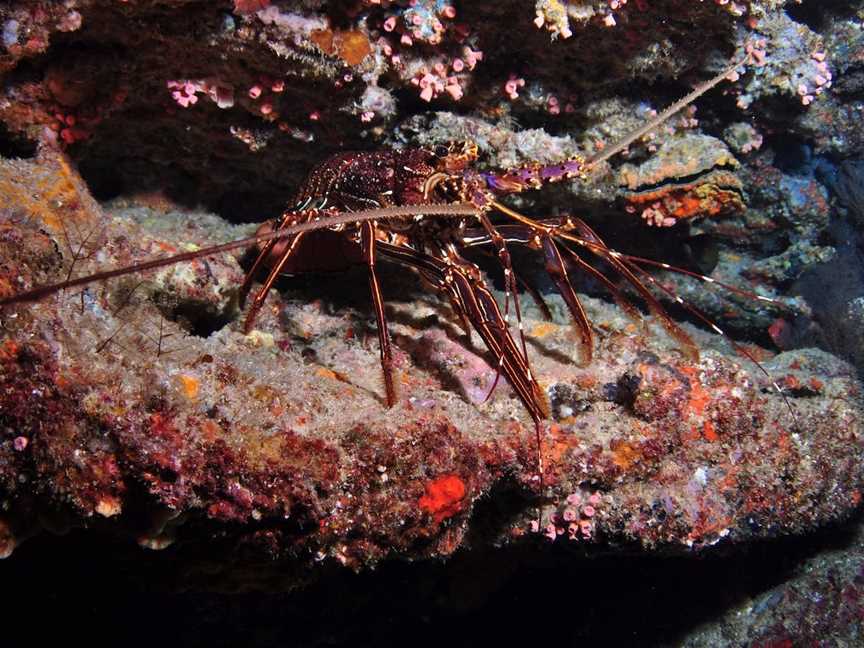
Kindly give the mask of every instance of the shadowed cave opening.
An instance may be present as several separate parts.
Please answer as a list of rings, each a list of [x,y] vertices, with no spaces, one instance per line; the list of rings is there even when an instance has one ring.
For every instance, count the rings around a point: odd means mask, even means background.
[[[530,645],[538,642],[558,645],[673,646],[701,625],[716,619],[718,611],[743,606],[756,621],[795,594],[771,589],[804,572],[802,566],[818,554],[855,546],[854,522],[824,530],[812,536],[759,542],[748,549],[700,558],[589,554],[565,545],[534,551],[529,547],[460,552],[447,561],[390,562],[360,575],[331,564],[316,579],[292,591],[280,591],[292,575],[277,563],[217,565],[208,561],[209,549],[203,546],[173,547],[155,553],[93,531],[74,531],[62,538],[43,535],[24,544],[11,559],[0,562],[0,577],[16,592],[4,605],[11,622],[4,628],[4,644],[13,647],[31,645],[34,635],[42,640],[81,639],[96,645],[230,646],[243,645],[265,648],[288,645],[308,648],[343,645],[405,646],[406,637],[416,646]],[[23,621],[43,619],[38,630]]]

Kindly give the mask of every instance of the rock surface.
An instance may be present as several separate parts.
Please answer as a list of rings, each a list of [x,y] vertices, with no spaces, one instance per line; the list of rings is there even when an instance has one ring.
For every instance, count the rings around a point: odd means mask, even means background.
[[[243,335],[231,301],[242,275],[235,259],[227,255],[73,290],[4,312],[2,415],[6,435],[0,448],[0,479],[5,493],[4,553],[40,526],[106,526],[151,548],[200,543],[216,537],[228,552],[240,548],[310,565],[331,559],[358,568],[392,555],[413,558],[450,554],[461,547],[536,540],[537,518],[546,540],[679,552],[710,545],[801,533],[847,516],[861,500],[861,410],[855,405],[860,387],[851,368],[820,350],[799,350],[774,357],[753,346],[771,380],[728,353],[721,339],[692,331],[703,350],[699,362],[690,361],[662,331],[634,324],[616,307],[589,298],[589,313],[599,333],[593,363],[579,367],[571,327],[525,318],[531,363],[551,401],[554,418],[541,432],[543,484],[539,482],[537,444],[531,420],[503,380],[486,400],[495,381],[494,360],[464,337],[447,308],[418,285],[385,276],[400,396],[393,410],[383,407],[377,344],[362,272],[347,275],[336,290],[327,275],[286,282],[282,296],[272,295],[250,335]],[[211,243],[219,228],[214,216],[172,212],[120,201],[101,209],[63,160],[3,163],[0,181],[22,204],[10,204],[3,231],[3,285],[21,289],[76,273],[135,262],[158,252]],[[784,386],[789,408],[770,381]],[[225,238],[238,228],[222,225]]]
[[[553,562],[538,581],[516,585],[532,593],[532,628],[585,613],[550,638],[607,642],[651,626],[664,644],[717,645],[784,646],[815,640],[841,645],[860,627],[860,528],[847,527],[848,543],[839,550],[809,532],[841,523],[861,509],[861,326],[864,317],[864,240],[861,236],[863,4],[858,0],[554,0],[490,2],[339,0],[67,0],[51,3],[16,0],[0,5],[0,296],[53,280],[249,235],[256,227],[230,224],[278,216],[311,168],[337,151],[476,141],[481,171],[595,154],[734,60],[751,59],[729,80],[580,180],[504,198],[510,206],[536,218],[570,213],[584,218],[616,249],[696,271],[786,305],[740,297],[674,272],[654,275],[736,338],[769,373],[733,353],[728,341],[687,327],[702,351],[690,361],[654,321],[644,329],[605,299],[584,298],[597,338],[594,363],[582,367],[565,310],[531,251],[514,258],[520,275],[535,279],[556,318],[548,323],[526,295],[522,301],[531,364],[552,404],[553,417],[541,432],[542,485],[534,426],[503,379],[489,398],[495,363],[437,296],[403,271],[381,268],[396,353],[400,401],[391,411],[384,407],[375,328],[364,271],[281,280],[249,336],[242,335],[235,294],[249,260],[228,255],[114,280],[0,311],[0,554],[7,571],[37,566],[59,546],[71,555],[101,538],[132,551],[137,566],[181,564],[201,587],[286,589],[354,567],[369,577],[352,591],[361,613],[397,628],[380,602],[394,584],[365,568],[378,564],[421,590],[437,562],[407,565],[399,560],[448,556],[438,586],[466,609],[513,574],[512,556]],[[512,630],[502,617],[523,615],[505,602],[476,636],[544,638]],[[671,579],[703,583],[685,600],[666,591],[664,557],[677,556]],[[799,567],[775,568],[790,543],[811,541],[826,554],[791,551]],[[419,619],[428,600],[419,594],[393,614]],[[695,610],[691,629],[663,623],[679,609]],[[213,602],[192,604],[189,616],[226,616]],[[346,613],[337,633],[344,640],[361,621]],[[73,530],[55,545],[34,533]],[[495,283],[501,269],[477,257]],[[295,629],[309,617],[309,607],[291,617]],[[64,574],[65,557],[42,569]],[[599,296],[589,277],[578,291]]]

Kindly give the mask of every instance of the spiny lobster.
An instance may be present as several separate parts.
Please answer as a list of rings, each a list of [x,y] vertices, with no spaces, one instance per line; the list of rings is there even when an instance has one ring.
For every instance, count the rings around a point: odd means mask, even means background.
[[[590,362],[593,348],[592,326],[569,277],[572,269],[585,272],[607,287],[620,306],[637,321],[641,315],[614,283],[570,247],[574,247],[604,261],[636,291],[689,358],[699,357],[695,343],[667,314],[646,283],[664,291],[721,335],[720,329],[655,280],[644,270],[644,265],[674,267],[614,251],[580,218],[532,219],[501,203],[496,196],[538,188],[547,183],[584,177],[591,168],[625,148],[723,80],[743,62],[736,62],[633,132],[591,158],[572,158],[554,165],[530,164],[505,173],[479,172],[472,167],[479,150],[470,141],[437,147],[341,153],[328,158],[310,173],[290,207],[278,220],[264,224],[252,238],[48,285],[0,300],[0,306],[34,300],[63,289],[255,244],[258,254],[240,289],[240,302],[244,304],[261,269],[270,270],[253,299],[242,328],[248,333],[278,275],[337,270],[360,264],[367,266],[376,319],[387,404],[392,407],[397,398],[392,373],[392,349],[376,266],[380,258],[412,269],[447,298],[467,332],[474,328],[498,363],[498,376],[504,374],[535,423],[539,450],[541,423],[550,413],[546,395],[532,373],[522,330],[517,281],[507,244],[523,245],[542,252],[546,271],[562,297],[576,325],[583,362]],[[505,300],[503,314],[479,267],[459,254],[462,249],[492,245],[505,274]],[[519,343],[511,334],[509,317],[511,299],[519,327]],[[704,280],[756,299],[774,301],[701,276]],[[503,223],[492,223],[492,211],[508,219]],[[735,345],[737,350],[756,362],[747,351]]]

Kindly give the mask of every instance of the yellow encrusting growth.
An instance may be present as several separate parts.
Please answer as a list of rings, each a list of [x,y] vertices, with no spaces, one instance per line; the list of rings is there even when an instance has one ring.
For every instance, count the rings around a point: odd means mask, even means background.
[[[185,396],[190,400],[194,400],[198,397],[200,385],[199,380],[193,376],[185,374],[179,374],[177,379]]]
[[[4,206],[24,218],[36,219],[55,234],[64,233],[70,237],[70,244],[79,245],[87,243],[86,235],[98,222],[102,215],[100,207],[90,195],[78,173],[71,166],[64,154],[54,153],[49,158],[47,154],[37,163],[20,160],[4,160],[0,166],[0,193],[4,198]]]
[[[541,322],[533,327],[530,333],[531,337],[542,338],[547,337],[547,336],[556,332],[559,327],[558,325],[550,322]]]

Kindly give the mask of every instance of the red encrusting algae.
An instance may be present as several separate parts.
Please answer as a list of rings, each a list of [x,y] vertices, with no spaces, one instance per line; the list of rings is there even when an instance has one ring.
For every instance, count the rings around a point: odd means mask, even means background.
[[[461,511],[466,493],[466,488],[463,480],[456,475],[443,475],[426,484],[426,493],[418,500],[419,507],[424,511],[432,515],[435,522],[439,523]]]

